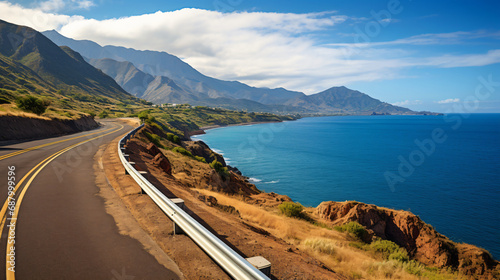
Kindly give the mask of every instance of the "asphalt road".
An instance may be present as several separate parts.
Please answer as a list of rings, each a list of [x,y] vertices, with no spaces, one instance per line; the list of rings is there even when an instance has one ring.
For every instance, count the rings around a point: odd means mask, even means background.
[[[145,250],[140,242],[130,237],[120,234],[112,216],[106,213],[104,199],[97,195],[99,189],[96,185],[93,167],[95,154],[100,146],[131,130],[131,126],[110,121],[103,122],[103,126],[95,130],[54,138],[26,142],[0,147],[0,180],[2,184],[0,191],[0,198],[2,202],[0,252],[0,279],[108,279],[124,280],[141,279],[178,279],[177,275],[163,266]],[[78,145],[68,150],[72,145]]]

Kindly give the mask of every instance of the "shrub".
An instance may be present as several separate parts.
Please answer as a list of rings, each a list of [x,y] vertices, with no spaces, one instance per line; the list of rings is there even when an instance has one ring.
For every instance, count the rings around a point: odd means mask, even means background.
[[[304,245],[311,248],[316,251],[326,254],[333,255],[335,254],[336,246],[329,240],[325,239],[313,238],[309,238],[304,241]]]
[[[109,116],[109,112],[106,110],[102,110],[104,111],[100,112],[98,116],[100,117],[98,118],[107,118]]]
[[[205,163],[207,163],[205,158],[199,156],[195,156],[194,158],[199,161]]]
[[[146,120],[145,119],[145,123],[150,124],[148,125],[156,124],[156,118],[152,116],[148,116]]]
[[[224,180],[229,177],[229,173],[226,166],[225,168],[221,163],[216,160],[214,160],[208,165],[212,168],[219,173]]]
[[[389,260],[394,260],[400,262],[405,262],[409,261],[409,257],[407,251],[403,248],[399,248],[398,251],[394,252],[389,255]]]
[[[422,275],[422,271],[423,272],[425,268],[422,264],[417,261],[413,260],[410,261],[403,264],[403,269],[410,274],[412,274],[418,276]]]
[[[29,95],[27,96],[17,98],[16,103],[17,107],[25,111],[31,112],[40,115],[44,113],[49,105],[50,105],[50,101],[42,100],[34,96]]]
[[[347,232],[353,236],[359,239],[364,240],[368,234],[367,230],[362,225],[355,221],[352,221],[348,223],[341,226],[337,226],[333,228],[337,230],[338,231],[343,232]]]
[[[292,202],[284,202],[278,206],[279,209],[281,213],[288,217],[301,217],[301,213],[303,209],[303,206],[300,204]]]
[[[394,260],[401,262],[405,262],[409,261],[409,257],[407,251],[403,248],[402,248],[395,243],[391,241],[387,240],[379,240],[381,239],[374,241],[370,244],[370,247],[373,251],[378,253],[382,255],[385,259]]]
[[[162,148],[164,147],[161,143],[161,137],[153,133],[145,132],[145,135],[148,139],[150,141],[157,146]]]
[[[181,154],[186,156],[193,157],[193,155],[188,151],[184,148],[180,147],[175,147],[173,150],[173,151]]]
[[[149,117],[149,111],[147,110],[145,111],[143,111],[138,114],[138,118],[143,122],[145,122]]]
[[[172,133],[167,133],[167,140],[168,140],[174,143],[179,144],[180,144],[180,140],[179,136],[176,135]]]

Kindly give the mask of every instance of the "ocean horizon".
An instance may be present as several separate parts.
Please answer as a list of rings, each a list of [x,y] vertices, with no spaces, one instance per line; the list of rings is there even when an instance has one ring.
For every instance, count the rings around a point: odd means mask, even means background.
[[[207,130],[206,134],[193,136],[193,140],[201,140],[223,155],[228,164],[236,167],[261,190],[286,195],[306,206],[316,207],[322,201],[346,201],[353,200],[384,207],[410,211],[454,241],[473,244],[489,250],[495,259],[500,259],[500,217],[498,210],[500,197],[500,114],[450,114],[441,116],[342,116],[305,118],[289,122],[226,127]]]

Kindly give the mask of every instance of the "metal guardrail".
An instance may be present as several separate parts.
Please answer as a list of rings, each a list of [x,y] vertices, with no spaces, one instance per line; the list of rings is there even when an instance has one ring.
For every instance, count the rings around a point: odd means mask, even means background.
[[[142,189],[159,207],[175,223],[194,241],[231,276],[235,279],[261,279],[269,280],[271,279],[257,269],[241,256],[224,243],[168,198],[146,179],[126,160],[121,148],[143,125],[141,125],[130,132],[118,142],[118,151],[119,157],[126,170],[139,185]]]

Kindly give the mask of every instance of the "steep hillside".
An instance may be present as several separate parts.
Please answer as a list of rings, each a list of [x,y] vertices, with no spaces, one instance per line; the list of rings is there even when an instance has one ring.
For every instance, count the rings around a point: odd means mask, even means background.
[[[55,91],[55,88],[50,84],[46,82],[32,70],[20,63],[0,54],[0,90],[5,99],[13,96],[7,91],[14,91],[18,90],[22,92],[34,91],[48,94]]]
[[[89,63],[102,71],[111,77],[128,92],[140,98],[143,98],[158,104],[165,103],[172,103],[179,104],[188,103],[196,105],[201,100],[209,97],[201,94],[194,94],[185,90],[179,86],[170,78],[162,76],[153,76],[138,69],[131,63],[127,61],[118,61],[107,58],[105,59],[89,59]]]
[[[282,104],[289,99],[298,97],[304,95],[303,93],[291,91],[282,88],[278,89],[257,88],[235,81],[225,81],[209,77],[202,74],[188,64],[184,62],[177,57],[164,52],[146,51],[140,51],[123,47],[109,46],[102,47],[90,41],[79,41],[67,38],[54,31],[47,31],[42,33],[59,45],[66,45],[79,52],[85,57],[97,59],[105,58],[109,58],[120,61],[129,61],[142,71],[155,76],[165,76],[171,78],[179,85],[192,92],[197,92],[207,94],[210,98],[225,97],[239,99],[246,99],[269,105],[276,104]]]
[[[14,61],[22,64],[30,69],[50,87],[60,90],[61,94],[68,96],[77,94],[85,96],[83,99],[99,101],[106,103],[114,103],[118,101],[125,102],[136,102],[136,98],[130,95],[125,91],[111,78],[92,66],[85,62],[81,55],[66,47],[59,47],[40,33],[28,27],[18,26],[4,21],[0,21],[0,54]]]

